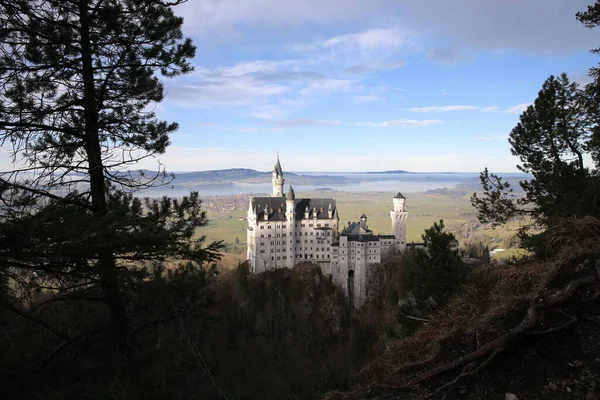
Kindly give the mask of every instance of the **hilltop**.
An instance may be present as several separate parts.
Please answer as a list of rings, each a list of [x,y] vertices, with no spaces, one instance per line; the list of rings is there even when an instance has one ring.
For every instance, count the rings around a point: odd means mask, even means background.
[[[187,172],[181,172],[175,173],[175,184],[186,185],[217,184],[244,183],[266,183],[271,182],[272,176],[272,172],[263,172],[252,169],[240,168]],[[296,184],[333,184],[354,183],[359,181],[357,180],[342,176],[333,176],[327,175],[313,176],[286,172],[285,178],[289,182]]]

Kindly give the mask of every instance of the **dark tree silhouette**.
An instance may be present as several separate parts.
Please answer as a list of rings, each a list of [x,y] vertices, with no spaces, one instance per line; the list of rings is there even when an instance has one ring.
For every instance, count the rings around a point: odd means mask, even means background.
[[[75,289],[82,298],[91,298],[85,292],[98,287],[103,295],[92,298],[106,303],[111,316],[112,335],[122,354],[131,354],[130,335],[135,328],[131,326],[122,289],[132,282],[146,279],[148,266],[185,263],[201,268],[218,257],[219,243],[204,245],[205,237],[193,238],[197,228],[207,223],[197,192],[180,200],[166,198],[140,200],[129,194],[135,190],[168,182],[169,177],[159,163],[156,173],[129,172],[140,160],[162,154],[169,144],[169,135],[177,129],[177,124],[158,120],[152,108],[165,97],[160,77],[172,77],[193,71],[189,61],[196,52],[191,40],[183,38],[181,30],[183,19],[174,14],[172,8],[183,0],[0,0],[0,144],[12,150],[14,170],[0,173],[0,195],[3,205],[0,229],[0,273],[19,283],[11,295],[18,297],[31,292],[33,286],[73,300]],[[17,304],[6,303],[11,310],[18,312]]]

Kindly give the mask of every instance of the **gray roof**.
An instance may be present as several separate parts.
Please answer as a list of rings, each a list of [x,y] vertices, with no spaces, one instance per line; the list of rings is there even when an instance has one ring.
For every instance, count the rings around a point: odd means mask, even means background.
[[[405,196],[402,195],[401,192],[398,192],[396,196],[394,196],[394,198],[405,199],[406,199]]]
[[[363,213],[360,218],[361,219],[367,219],[367,216]]]
[[[337,218],[337,210],[335,198],[319,198],[309,199],[296,199],[294,212],[295,216],[295,220],[299,220],[303,219],[307,206],[309,210],[309,219],[315,218],[315,207],[317,219],[329,219],[328,214],[329,207],[331,204],[332,216],[331,220]],[[286,210],[286,197],[282,196],[274,197],[251,197],[251,207],[256,216],[259,221],[264,220],[265,207],[269,213],[268,221],[281,221],[286,220],[285,214]]]
[[[347,236],[358,234],[360,233],[361,225],[362,224],[355,222],[353,222],[344,228],[341,234]],[[372,230],[366,229],[366,235],[371,234],[372,234]]]
[[[291,199],[295,199],[295,193],[291,184],[290,185],[290,186],[286,196],[288,200]]]
[[[277,160],[274,167],[274,173],[278,176],[283,176],[283,173],[279,158],[279,156],[277,156]]]

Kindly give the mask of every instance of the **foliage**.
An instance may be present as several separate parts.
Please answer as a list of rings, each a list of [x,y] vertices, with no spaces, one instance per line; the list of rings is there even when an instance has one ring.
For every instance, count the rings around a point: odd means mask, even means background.
[[[464,278],[465,268],[457,250],[457,241],[452,233],[444,231],[444,223],[441,219],[438,223],[434,223],[432,227],[426,229],[422,237],[426,248],[409,248],[401,258],[400,275],[398,280],[400,292],[406,295],[411,293],[419,300],[424,300],[432,296],[445,300],[455,292]]]
[[[5,307],[12,312],[39,323],[72,346],[77,320],[59,330],[29,307],[40,293],[52,297],[52,302],[89,301],[106,306],[110,320],[95,319],[99,329],[107,332],[121,353],[131,358],[133,335],[140,327],[154,322],[134,320],[131,311],[136,292],[154,269],[181,267],[208,274],[207,265],[218,257],[220,243],[205,244],[204,236],[192,240],[196,229],[207,224],[197,192],[178,200],[166,198],[140,200],[131,194],[136,190],[166,183],[170,180],[160,163],[156,173],[126,171],[141,160],[163,154],[178,124],[159,120],[152,108],[164,98],[162,79],[192,72],[190,61],[196,51],[190,39],[184,39],[181,30],[183,19],[174,15],[173,8],[183,1],[148,0],[0,0],[0,145],[12,148],[13,170],[0,173],[0,198],[4,212],[0,220],[0,275],[12,284]],[[153,315],[158,322],[167,316]]]
[[[317,398],[322,391],[347,388],[352,376],[373,353],[373,347],[381,332],[377,326],[383,322],[378,306],[354,317],[343,293],[315,266],[309,264],[251,275],[246,262],[216,277],[212,271],[183,267],[154,275],[137,286],[129,304],[135,323],[158,322],[139,326],[135,339],[138,350],[135,358],[122,359],[108,340],[100,334],[84,336],[76,341],[77,347],[68,347],[50,358],[48,350],[60,346],[62,341],[37,324],[0,309],[0,320],[5,331],[0,337],[0,350],[4,352],[0,360],[0,398],[88,398],[202,399]],[[97,326],[107,313],[97,302],[50,302],[51,298],[38,299],[47,303],[37,308],[44,322],[51,322],[60,329],[73,328],[88,332],[87,327]],[[79,325],[72,325],[72,315],[78,315]]]
[[[565,73],[558,78],[552,76],[547,79],[533,104],[520,117],[520,121],[510,134],[509,139],[512,154],[520,158],[521,164],[517,166],[521,171],[533,175],[532,179],[521,181],[520,185],[525,193],[525,197],[516,197],[510,185],[499,177],[485,169],[480,177],[484,193],[482,197],[473,193],[472,204],[478,209],[478,216],[481,222],[501,225],[514,218],[527,217],[530,221],[520,233],[520,237],[528,248],[535,248],[536,238],[528,234],[529,229],[539,227],[548,228],[564,217],[598,214],[598,192],[600,188],[596,164],[592,164],[591,168],[585,165],[586,155],[596,151],[592,133],[594,124],[585,107],[585,93],[576,83],[570,82]]]

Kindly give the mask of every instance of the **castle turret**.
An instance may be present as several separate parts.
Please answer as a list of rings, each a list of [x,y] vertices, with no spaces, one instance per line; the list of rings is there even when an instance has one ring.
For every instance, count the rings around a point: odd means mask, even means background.
[[[405,206],[406,199],[399,191],[395,197],[394,195],[393,202],[393,209],[390,213],[391,220],[392,224],[392,233],[395,237],[396,241],[396,245],[398,249],[403,251],[406,247],[406,224],[407,214]]]
[[[279,158],[277,155],[277,160],[275,164],[272,176],[272,182],[273,188],[272,197],[283,196],[283,191],[284,181],[282,169]]]
[[[362,229],[367,230],[367,216],[364,214],[362,214],[360,218],[360,225]]]
[[[291,184],[286,196],[286,231],[287,263],[287,267],[292,268],[295,264],[295,193]]]

